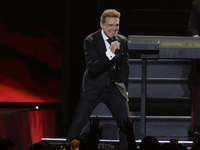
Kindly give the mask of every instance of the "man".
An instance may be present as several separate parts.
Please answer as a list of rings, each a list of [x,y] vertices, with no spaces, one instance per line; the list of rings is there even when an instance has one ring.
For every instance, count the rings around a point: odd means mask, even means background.
[[[200,33],[200,0],[196,0],[194,1],[193,1],[192,5],[192,9],[191,14],[189,19],[188,30],[187,29],[188,35],[195,37],[199,37]]]
[[[84,41],[84,50],[86,62],[86,69],[83,78],[81,91],[80,98],[75,114],[73,122],[70,126],[69,131],[67,137],[67,141],[70,141],[71,138],[78,137],[80,134],[82,129],[86,124],[89,120],[91,114],[94,109],[100,102],[104,102],[111,112],[115,121],[116,121],[118,127],[124,127],[124,118],[130,117],[129,111],[127,90],[128,88],[128,77],[129,73],[128,56],[128,51],[127,38],[117,33],[119,32],[120,13],[114,9],[108,9],[103,12],[100,19],[100,23],[101,29],[93,33],[86,37]],[[120,137],[120,150],[124,150],[127,146],[126,141],[126,135],[121,130],[119,131]],[[110,44],[107,40],[112,40]]]
[[[200,104],[200,68],[200,62],[199,60],[195,60],[194,59],[192,68],[193,72],[193,76],[192,77],[195,84],[195,85],[192,86],[196,86],[196,92],[194,106],[194,132],[197,131],[196,133],[200,133],[200,108],[199,110]],[[198,37],[199,37],[200,33],[200,0],[197,0],[193,1],[193,2],[191,14],[189,20],[188,29],[187,31],[189,36]]]

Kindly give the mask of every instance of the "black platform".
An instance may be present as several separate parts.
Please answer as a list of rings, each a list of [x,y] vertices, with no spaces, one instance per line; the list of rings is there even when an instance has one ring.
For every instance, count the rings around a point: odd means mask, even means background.
[[[109,146],[109,149],[112,150],[119,150],[119,140],[104,139],[100,139],[99,145],[102,146]],[[69,143],[66,143],[66,138],[42,138],[41,140],[49,142],[53,147],[57,145],[68,145],[69,147]],[[177,142],[185,146],[186,147],[188,148],[186,149],[191,149],[192,145],[193,142],[191,141],[179,141]],[[169,143],[171,141],[167,140],[166,141],[164,140],[159,140],[160,145],[161,144],[165,143]],[[136,140],[137,146],[139,149],[139,145],[141,141],[142,140]],[[34,145],[35,143],[32,143],[30,146],[30,150]]]

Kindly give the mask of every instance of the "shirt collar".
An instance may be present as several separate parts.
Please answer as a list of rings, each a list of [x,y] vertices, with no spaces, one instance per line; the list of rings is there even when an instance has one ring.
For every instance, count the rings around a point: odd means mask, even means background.
[[[104,40],[105,42],[108,38],[109,39],[105,34],[102,29],[101,32],[101,33]]]

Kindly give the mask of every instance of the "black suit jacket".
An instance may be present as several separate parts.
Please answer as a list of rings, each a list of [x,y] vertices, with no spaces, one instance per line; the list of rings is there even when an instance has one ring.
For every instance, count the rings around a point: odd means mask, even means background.
[[[111,81],[115,83],[122,94],[127,98],[128,98],[127,94],[123,92],[127,92],[128,86],[129,67],[128,62],[128,51],[127,38],[123,36],[118,34],[116,38],[121,44],[120,43],[120,48],[118,66],[115,70],[109,71],[113,64],[113,63],[114,62],[109,60],[105,53],[106,52],[106,48],[101,32],[101,30],[96,31],[98,32],[93,33],[86,37],[84,41],[84,50],[86,62],[86,69],[83,77],[82,86],[82,96],[86,98],[91,101],[96,99],[102,92],[106,85],[107,83],[108,85]]]
[[[189,33],[187,34],[191,36],[196,35],[200,35],[200,0],[197,0],[193,1],[192,5],[192,9],[190,17],[187,31]]]

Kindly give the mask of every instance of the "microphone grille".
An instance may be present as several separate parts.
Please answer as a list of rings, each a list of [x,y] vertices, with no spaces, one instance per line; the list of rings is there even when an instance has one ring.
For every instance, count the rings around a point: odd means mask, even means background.
[[[112,41],[116,41],[116,37],[114,35],[112,38]]]

